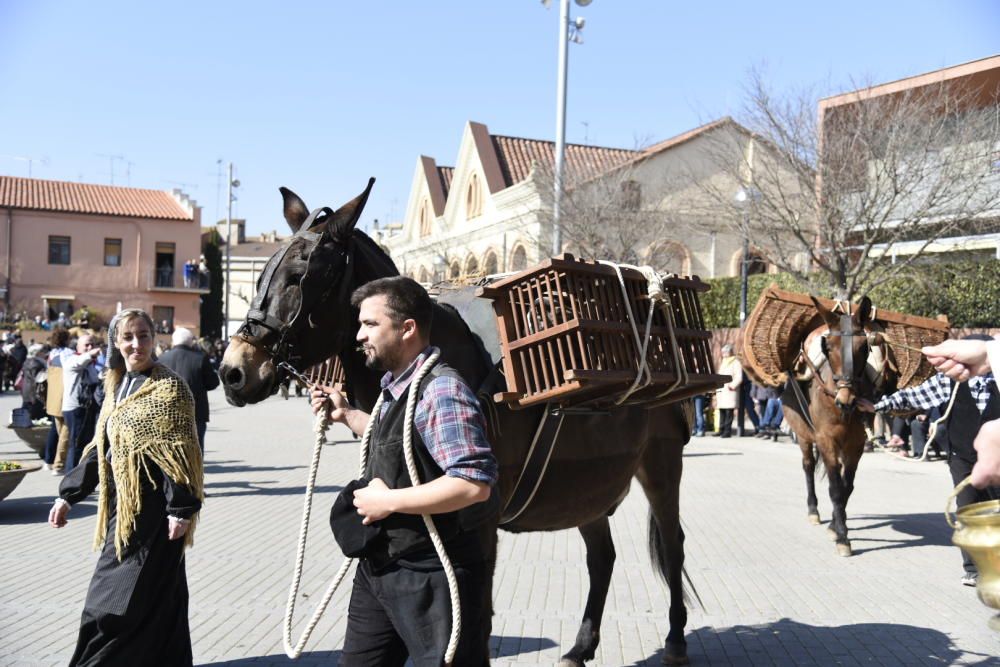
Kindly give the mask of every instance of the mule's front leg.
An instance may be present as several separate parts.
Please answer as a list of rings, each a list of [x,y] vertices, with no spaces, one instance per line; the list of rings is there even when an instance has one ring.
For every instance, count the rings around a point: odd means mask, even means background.
[[[802,455],[802,464],[807,486],[807,516],[810,523],[814,525],[820,525],[820,516],[818,510],[818,501],[815,489],[815,479],[816,455],[813,443],[805,440],[799,441]]]
[[[559,665],[567,667],[583,665],[584,661],[593,659],[600,640],[600,628],[607,594],[610,584],[616,554],[607,517],[578,527],[586,545],[586,559],[590,582],[590,586],[583,619],[573,648],[562,657]]]
[[[851,544],[847,537],[846,512],[846,506],[850,493],[847,482],[838,466],[828,466],[829,490],[831,501],[833,506],[831,522],[829,528],[831,532],[831,538],[835,540],[838,554],[845,557],[852,556]]]

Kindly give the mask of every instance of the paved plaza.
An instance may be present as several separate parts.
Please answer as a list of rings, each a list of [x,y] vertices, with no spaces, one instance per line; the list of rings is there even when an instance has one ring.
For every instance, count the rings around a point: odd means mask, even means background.
[[[798,449],[788,441],[695,438],[686,449],[682,507],[687,540],[687,568],[702,603],[691,605],[687,634],[693,665],[1000,665],[1000,637],[986,627],[990,611],[979,603],[972,588],[960,586],[960,559],[942,514],[951,483],[944,463],[910,463],[880,453],[863,456],[848,516],[855,556],[838,558],[824,528],[807,524]],[[225,405],[221,391],[212,392],[212,418],[207,435],[206,486],[209,494],[194,548],[187,553],[195,664],[222,667],[291,664],[282,651],[281,626],[292,569],[313,436],[305,399],[273,400],[241,410]],[[80,612],[96,557],[90,550],[95,514],[93,499],[72,509],[69,526],[58,531],[44,524],[59,479],[41,470],[30,474],[0,506],[0,665],[64,665],[72,654]],[[492,645],[496,665],[553,665],[575,636],[587,589],[582,540],[575,530],[543,534],[501,535]],[[646,551],[647,503],[636,486],[612,520],[618,556],[595,665],[659,665],[667,627],[667,589],[654,575]],[[296,617],[296,637],[341,561],[326,519],[334,494],[356,473],[358,445],[344,429],[336,428],[323,452],[311,537]],[[348,585],[344,584],[318,626],[300,663],[336,665],[343,639]],[[0,459],[32,459],[34,455],[8,430],[0,428]],[[825,480],[819,482],[821,518],[830,519]],[[5,417],[16,404],[10,393],[0,398],[0,413]]]

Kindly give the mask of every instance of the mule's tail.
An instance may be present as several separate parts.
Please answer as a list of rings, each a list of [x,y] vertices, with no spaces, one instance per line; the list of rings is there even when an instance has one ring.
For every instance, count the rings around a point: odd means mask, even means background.
[[[670,588],[672,564],[677,560],[683,561],[683,554],[684,532],[682,526],[678,525],[677,553],[671,554],[652,511],[649,514],[648,542],[649,554],[654,568]],[[685,567],[681,566],[680,577],[678,581],[685,605],[692,606],[692,594],[700,609],[705,610],[704,605]]]

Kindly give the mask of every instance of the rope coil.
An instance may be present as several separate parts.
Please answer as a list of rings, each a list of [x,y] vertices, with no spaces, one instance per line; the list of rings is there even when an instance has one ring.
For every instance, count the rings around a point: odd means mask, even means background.
[[[347,558],[334,577],[297,642],[293,646],[291,638],[294,610],[302,575],[312,501],[322,448],[326,443],[326,433],[330,425],[328,411],[324,410],[316,419],[314,431],[317,435],[307,482],[295,564],[283,623],[283,642],[286,655],[293,660],[300,657],[308,640],[355,559]],[[452,627],[448,645],[444,656],[446,665],[451,665],[457,648],[461,630],[461,613],[457,580],[452,565],[430,514],[421,515],[445,572],[448,581],[452,612]],[[417,400],[415,389],[409,392],[404,415],[404,454],[412,486],[421,485],[413,457],[412,446],[413,421]],[[375,419],[384,401],[384,393],[380,392],[363,434],[360,449],[359,478],[364,476],[368,457],[368,447]],[[439,357],[439,351],[434,351],[414,375],[409,387],[416,388]]]

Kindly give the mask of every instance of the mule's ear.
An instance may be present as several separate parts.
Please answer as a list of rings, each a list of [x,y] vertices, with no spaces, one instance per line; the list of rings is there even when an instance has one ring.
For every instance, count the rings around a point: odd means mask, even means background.
[[[814,296],[810,294],[810,298],[814,305],[814,306],[825,322],[829,323],[838,321],[838,318],[828,309]]]
[[[293,233],[297,232],[303,223],[309,216],[309,211],[304,202],[292,191],[284,187],[280,187],[279,190],[282,195],[284,204],[283,211],[286,220]]]
[[[856,320],[859,324],[863,325],[869,322],[872,311],[872,303],[870,298],[866,294],[861,300],[855,313]]]
[[[349,237],[362,213],[376,178],[371,177],[364,191],[355,198],[335,211],[332,217],[326,224],[326,232],[335,239],[344,239]]]

